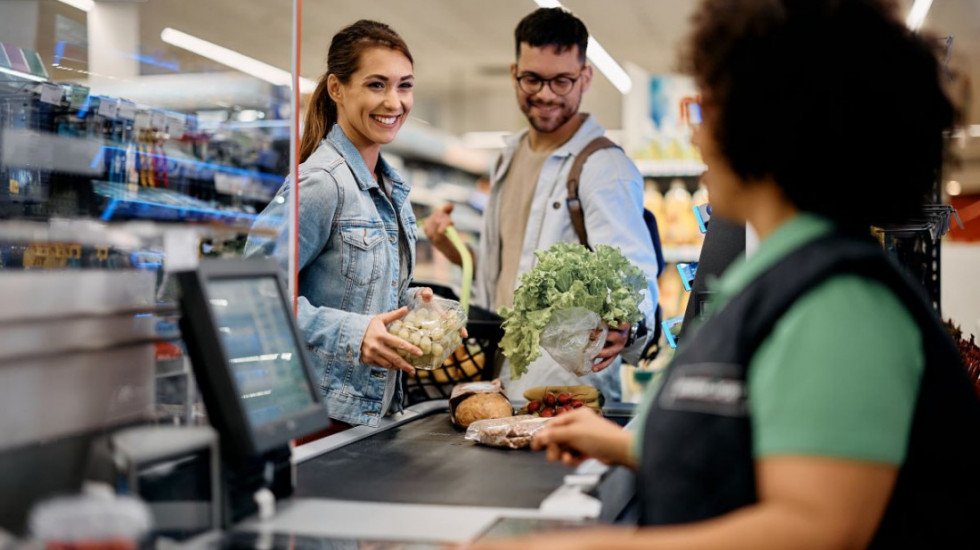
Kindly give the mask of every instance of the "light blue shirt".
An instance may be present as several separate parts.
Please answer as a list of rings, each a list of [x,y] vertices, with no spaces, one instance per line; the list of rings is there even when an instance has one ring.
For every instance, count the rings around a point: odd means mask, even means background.
[[[640,307],[649,323],[653,322],[658,297],[656,256],[643,217],[643,179],[636,167],[621,149],[607,148],[592,153],[582,169],[579,190],[590,245],[602,244],[618,247],[626,257],[646,274],[648,291]],[[558,242],[578,243],[567,206],[567,177],[576,155],[590,142],[606,133],[593,117],[587,115],[581,126],[569,140],[553,152],[542,167],[531,206],[517,274],[518,278],[536,264],[535,251],[546,249]],[[498,168],[492,175],[490,196],[485,214],[476,273],[476,303],[492,309],[500,268],[500,249],[499,210],[507,206],[500,204],[501,184],[525,131],[509,137]],[[589,384],[599,388],[608,400],[619,401],[621,396],[619,359],[600,373],[578,377],[564,369],[545,354],[529,366],[527,374],[517,381],[509,380],[507,367],[502,370],[504,384],[512,397],[519,397],[525,389],[536,386]],[[635,362],[646,343],[641,340],[623,354],[630,360]]]

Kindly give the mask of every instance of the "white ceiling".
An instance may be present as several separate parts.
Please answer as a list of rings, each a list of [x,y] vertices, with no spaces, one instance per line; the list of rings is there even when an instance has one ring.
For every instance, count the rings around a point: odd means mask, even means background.
[[[416,116],[452,133],[517,129],[524,123],[513,99],[507,70],[514,57],[512,29],[522,17],[537,7],[532,0],[304,0],[302,24],[301,74],[314,80],[323,72],[330,38],[338,29],[363,17],[388,23],[404,37],[414,54],[416,75]],[[163,43],[159,38],[162,28],[172,27],[288,70],[291,64],[292,29],[292,0],[98,0],[139,2],[140,19],[139,40],[144,53],[179,61],[182,73],[228,70],[215,63]],[[673,72],[677,48],[688,30],[688,20],[697,0],[564,0],[564,5],[582,18],[591,32],[617,61],[635,63],[652,74]],[[924,28],[954,38],[953,64],[969,81],[980,83],[980,0],[934,0]],[[621,126],[621,95],[602,77],[596,80],[582,107],[593,114],[609,129]],[[973,139],[965,156],[974,160],[973,177],[980,187],[980,139]],[[966,119],[974,125],[980,124],[980,101],[974,101]],[[897,0],[904,17],[913,0]],[[52,0],[43,1],[70,10]]]

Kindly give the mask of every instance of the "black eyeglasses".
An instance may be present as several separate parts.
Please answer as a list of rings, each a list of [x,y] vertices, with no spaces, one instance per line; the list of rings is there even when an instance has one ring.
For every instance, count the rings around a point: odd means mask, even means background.
[[[581,73],[576,77],[571,77],[562,75],[551,78],[545,79],[534,73],[526,73],[517,77],[518,86],[526,94],[533,95],[541,91],[546,82],[554,94],[561,96],[567,95],[573,88],[575,84],[581,77]]]

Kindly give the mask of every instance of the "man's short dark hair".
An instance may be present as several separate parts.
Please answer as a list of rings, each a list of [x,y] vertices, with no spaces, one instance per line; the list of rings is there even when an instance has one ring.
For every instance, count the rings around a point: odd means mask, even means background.
[[[869,225],[883,225],[904,221],[919,208],[939,177],[948,148],[944,132],[950,129],[957,115],[943,90],[935,43],[907,29],[897,15],[893,3],[880,0],[705,0],[693,17],[693,29],[680,64],[695,79],[705,96],[706,106],[714,107],[718,116],[711,120],[715,140],[736,173],[744,179],[773,177],[791,202],[800,209],[829,217],[846,229],[866,232]]]
[[[582,21],[569,12],[561,8],[539,8],[521,20],[515,30],[516,55],[519,59],[522,42],[532,47],[538,47],[553,46],[560,53],[569,50],[574,46],[578,46],[579,61],[584,64],[586,60],[586,51],[589,35],[586,27]]]

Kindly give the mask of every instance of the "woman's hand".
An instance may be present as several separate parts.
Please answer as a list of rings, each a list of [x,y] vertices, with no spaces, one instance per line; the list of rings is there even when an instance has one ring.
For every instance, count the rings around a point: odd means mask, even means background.
[[[551,419],[543,429],[536,434],[532,440],[532,449],[538,450],[545,449],[549,461],[560,461],[569,466],[576,466],[588,458],[595,458],[607,464],[616,464],[634,468],[636,464],[631,452],[633,434],[624,430],[618,425],[601,417],[589,408],[583,407]]]
[[[405,350],[418,357],[424,355],[421,349],[402,339],[390,334],[387,330],[387,325],[405,316],[409,310],[406,306],[399,309],[374,316],[368,324],[360,349],[361,361],[366,364],[373,365],[394,370],[401,370],[409,374],[415,374],[415,368],[398,355],[396,350]],[[432,292],[430,289],[423,289],[429,291],[430,297]]]
[[[592,367],[592,372],[600,372],[609,366],[622,351],[629,336],[629,324],[623,323],[616,327],[610,327],[607,333],[606,341],[602,350],[597,354],[596,359],[604,359]]]
[[[434,296],[434,293],[431,288],[427,287],[420,287],[416,297],[426,303],[430,302]],[[468,333],[464,325],[464,327],[460,329],[460,334],[463,339],[468,338]]]

